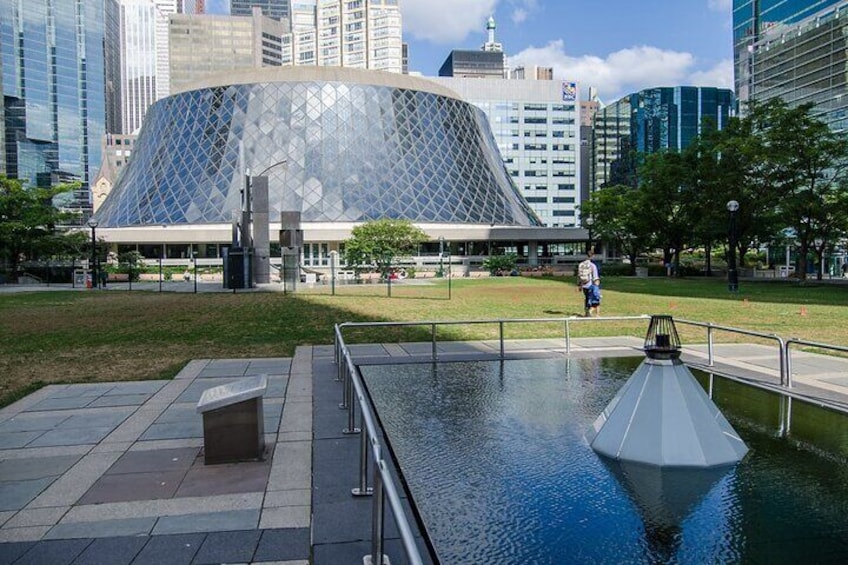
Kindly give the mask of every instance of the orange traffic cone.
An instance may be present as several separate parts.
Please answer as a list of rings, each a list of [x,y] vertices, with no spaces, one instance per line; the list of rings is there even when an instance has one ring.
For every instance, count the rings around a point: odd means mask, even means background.
[[[806,317],[807,315],[807,309],[805,306],[801,306],[800,308],[799,315],[803,317]]]

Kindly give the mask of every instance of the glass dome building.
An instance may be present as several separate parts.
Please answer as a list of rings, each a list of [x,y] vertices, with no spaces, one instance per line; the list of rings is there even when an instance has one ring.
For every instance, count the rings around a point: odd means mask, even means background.
[[[465,242],[469,251],[500,239],[522,256],[520,240],[534,255],[539,241],[574,242],[585,240],[584,230],[547,229],[521,196],[506,170],[484,112],[447,88],[422,78],[383,72],[331,67],[279,67],[212,75],[189,89],[159,101],[150,108],[128,164],[96,213],[99,234],[120,250],[139,249],[144,256],[181,257],[178,244],[199,246],[202,257],[218,257],[231,240],[234,220],[240,213],[248,176],[267,176],[269,232],[276,235],[282,212],[299,212],[306,242],[319,242],[322,250],[337,248],[357,223],[384,218],[410,220],[434,238]]]
[[[482,111],[444,88],[422,79],[355,70],[298,67],[227,74],[225,84],[215,83],[170,96],[152,105],[129,164],[96,216],[102,227],[115,227],[168,224],[211,224],[231,222],[233,211],[240,209],[246,173],[258,174],[278,162],[286,165],[269,169],[269,216],[277,219],[281,210],[301,211],[302,222],[358,222],[386,218],[424,222],[467,223],[530,226],[542,225],[510,182]]]

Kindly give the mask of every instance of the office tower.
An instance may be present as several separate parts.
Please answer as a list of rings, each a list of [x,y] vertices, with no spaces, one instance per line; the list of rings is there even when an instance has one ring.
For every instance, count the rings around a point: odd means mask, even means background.
[[[278,20],[289,20],[291,13],[291,0],[230,0],[230,15],[235,16],[252,16],[252,8],[257,7],[261,9],[262,14],[270,18]],[[313,5],[315,0],[312,0]]]
[[[172,17],[170,30],[172,87],[176,93],[208,73],[254,67],[296,65],[338,66],[352,68],[371,69],[402,73],[401,18],[397,0],[321,0],[299,2],[292,6],[291,21],[272,19],[262,14],[260,8],[254,7],[250,17],[177,15]]]
[[[576,211],[579,204],[578,180],[580,176],[578,125],[579,119],[578,92],[576,83],[567,81],[510,80],[501,78],[439,78],[430,79],[449,88],[485,112],[507,171],[518,190],[533,211],[550,227],[567,227],[576,225]]]
[[[494,20],[490,17],[487,23],[487,40],[479,50],[452,50],[439,71],[439,77],[474,78],[505,78],[507,74],[506,59],[501,44],[496,42],[494,37],[495,25]]]
[[[580,178],[580,200],[584,201],[588,200],[592,188],[592,184],[591,180],[593,175],[594,167],[592,160],[592,148],[594,144],[594,130],[593,126],[594,118],[600,107],[600,102],[597,95],[597,89],[590,86],[589,91],[588,100],[580,101],[580,169],[581,173]]]
[[[59,204],[85,213],[90,210],[89,185],[101,161],[100,141],[105,132],[104,23],[104,0],[3,0],[0,4],[0,55],[2,62],[4,174],[32,186],[50,186],[59,182],[79,180],[83,186]]]
[[[171,16],[169,30],[171,91],[175,93],[183,91],[198,80],[215,73],[261,67],[278,66],[291,63],[291,36],[288,32],[286,23],[264,16],[257,7],[251,17],[239,17],[208,15],[201,16],[177,14]],[[284,60],[283,43],[285,39],[287,52]]]
[[[805,20],[822,11],[826,11],[837,5],[845,5],[844,0],[733,0],[733,34],[734,56],[735,90],[738,100],[743,103],[752,97],[751,87],[753,68],[753,56],[763,35],[769,32],[785,30],[787,27]]]
[[[749,45],[750,49],[746,52],[749,72],[745,82],[747,98],[762,101],[777,97],[794,107],[804,103],[814,103],[812,114],[824,121],[835,131],[845,131],[848,127],[848,76],[846,72],[846,56],[848,49],[848,1],[843,0],[791,24],[787,23],[761,30],[756,41]]]
[[[592,192],[608,184],[632,184],[635,180],[636,163],[632,161],[633,155],[658,152],[667,150],[682,151],[701,133],[704,119],[708,118],[721,130],[735,113],[736,102],[732,90],[709,87],[685,87],[681,86],[646,89],[629,95],[597,111],[594,120],[594,140],[593,155],[594,171]]]
[[[137,132],[140,128],[148,108],[153,102],[168,95],[170,91],[169,82],[169,65],[168,28],[169,16],[177,12],[177,0],[120,0],[121,57],[122,133],[127,134]]]

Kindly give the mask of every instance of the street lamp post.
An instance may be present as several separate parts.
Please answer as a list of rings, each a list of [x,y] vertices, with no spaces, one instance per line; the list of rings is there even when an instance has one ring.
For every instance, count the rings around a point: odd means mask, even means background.
[[[439,270],[439,276],[444,276],[444,269],[443,264],[445,244],[445,240],[444,236],[439,236],[438,240],[439,242],[439,260],[440,258],[439,265],[440,263]]]
[[[729,200],[726,206],[729,213],[729,240],[728,263],[728,290],[735,293],[738,289],[738,275],[736,261],[736,236],[736,213],[739,208],[739,203],[735,200]]]
[[[583,221],[587,227],[588,231],[588,235],[587,252],[593,249],[593,244],[592,227],[594,223],[593,217],[589,216]]]
[[[90,287],[94,289],[98,287],[98,278],[96,244],[96,228],[98,224],[98,221],[92,217],[88,220],[88,224],[91,229],[91,262],[90,267],[92,283]]]

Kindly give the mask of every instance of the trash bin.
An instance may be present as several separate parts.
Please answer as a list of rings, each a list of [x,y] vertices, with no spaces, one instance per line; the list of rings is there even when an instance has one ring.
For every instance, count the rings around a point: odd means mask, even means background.
[[[646,267],[636,267],[636,277],[641,278],[647,278],[648,276],[648,268]]]

